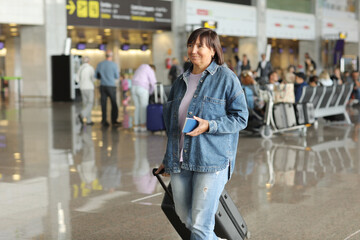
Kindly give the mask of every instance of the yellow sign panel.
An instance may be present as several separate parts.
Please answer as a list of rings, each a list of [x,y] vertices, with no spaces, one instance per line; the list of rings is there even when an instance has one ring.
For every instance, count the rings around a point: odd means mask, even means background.
[[[99,2],[97,1],[89,1],[89,17],[92,18],[99,18],[99,11],[100,13]]]
[[[77,3],[77,17],[82,18],[87,18],[88,16],[88,2],[85,0],[78,0]]]
[[[73,1],[71,0],[70,0],[68,5],[66,5],[66,9],[70,10],[69,11],[69,15],[72,15],[76,9],[76,7]]]

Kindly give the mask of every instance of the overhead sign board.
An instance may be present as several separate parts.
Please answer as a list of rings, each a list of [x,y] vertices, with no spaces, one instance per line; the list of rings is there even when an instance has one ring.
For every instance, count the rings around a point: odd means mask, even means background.
[[[135,1],[131,0],[108,0],[104,1],[100,0],[67,0],[66,10],[67,14],[67,25],[82,26],[91,26],[104,28],[108,27],[115,28],[129,28],[142,29],[171,30],[171,1],[151,0],[139,0]]]
[[[188,1],[186,7],[186,28],[188,32],[190,32],[202,26],[213,27],[213,25],[209,24],[211,22],[216,22],[216,32],[221,35],[238,36],[243,36],[256,37],[256,21],[256,8],[252,6],[246,6],[238,4],[232,4],[220,2],[210,1]],[[208,23],[206,26],[205,23]]]
[[[278,10],[270,9],[266,9],[266,36],[269,38],[290,39],[309,40],[315,40],[315,16],[311,14],[300,13]]]

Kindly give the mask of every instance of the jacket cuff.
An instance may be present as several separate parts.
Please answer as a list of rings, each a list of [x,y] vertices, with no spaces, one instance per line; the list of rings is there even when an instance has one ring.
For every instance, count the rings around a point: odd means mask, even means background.
[[[208,133],[213,133],[217,132],[217,128],[218,128],[216,121],[212,120],[210,120],[209,123],[209,129]]]

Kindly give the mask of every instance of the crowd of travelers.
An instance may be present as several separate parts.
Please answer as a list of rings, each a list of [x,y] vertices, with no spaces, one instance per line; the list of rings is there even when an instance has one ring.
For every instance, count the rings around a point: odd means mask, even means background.
[[[317,65],[307,52],[305,56],[304,68],[297,70],[296,66],[292,65],[288,66],[285,73],[279,68],[273,68],[270,62],[266,60],[265,54],[261,54],[261,59],[258,64],[256,69],[251,70],[250,62],[244,53],[241,61],[236,55],[235,57],[236,67],[228,67],[233,70],[239,78],[245,91],[249,107],[251,109],[258,111],[262,111],[264,105],[260,95],[258,89],[273,91],[274,90],[274,86],[282,84],[294,84],[295,103],[299,100],[301,96],[303,87],[308,86],[314,87],[321,86],[327,86],[340,85],[349,83],[353,83],[354,85],[353,93],[351,95],[351,99],[349,99],[352,104],[356,104],[360,102],[360,88],[359,71],[355,70],[351,72],[347,71],[341,73],[340,69],[337,65],[330,74],[327,70],[323,70],[317,75]]]

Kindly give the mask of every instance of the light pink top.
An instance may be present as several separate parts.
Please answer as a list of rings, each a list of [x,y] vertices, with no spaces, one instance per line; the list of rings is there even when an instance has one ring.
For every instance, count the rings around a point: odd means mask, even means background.
[[[182,131],[187,115],[188,108],[195,92],[202,74],[203,73],[197,74],[195,75],[191,73],[189,77],[189,80],[187,86],[187,90],[184,97],[181,102],[179,109],[179,127],[180,131]],[[184,161],[183,160],[183,149],[184,137],[184,133],[181,132],[181,135],[179,143],[180,155],[180,162]]]
[[[144,88],[149,91],[149,94],[152,94],[154,90],[156,82],[156,78],[154,70],[147,64],[141,64],[135,72],[132,81],[132,86],[140,86]]]

